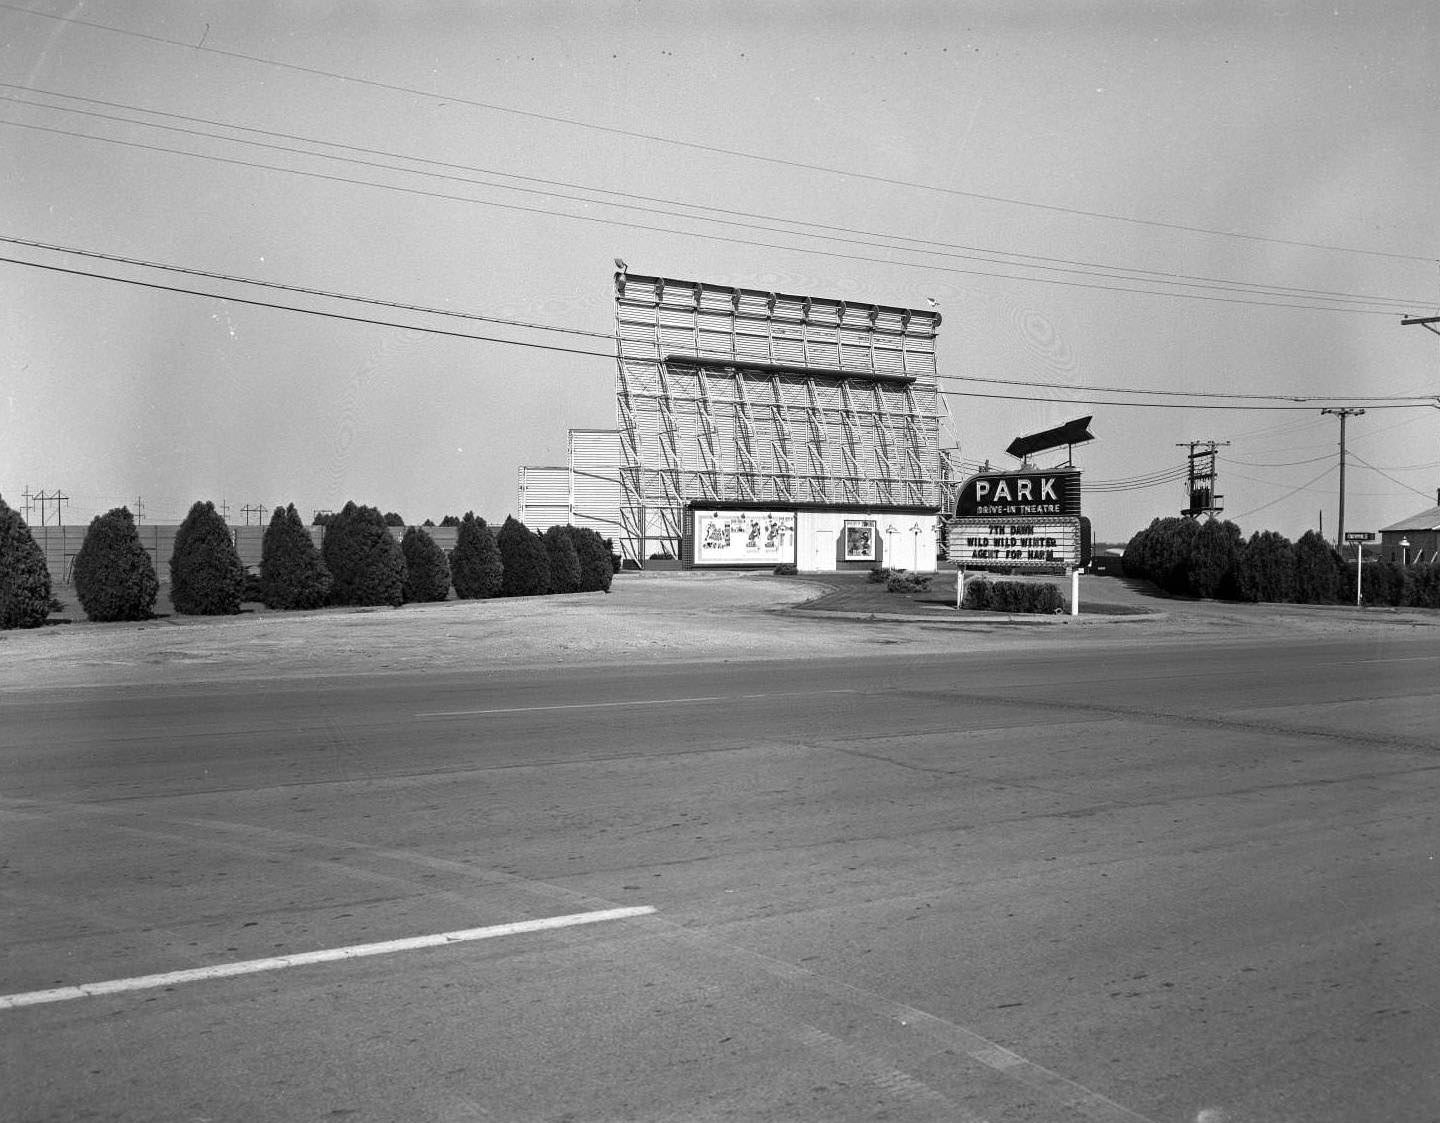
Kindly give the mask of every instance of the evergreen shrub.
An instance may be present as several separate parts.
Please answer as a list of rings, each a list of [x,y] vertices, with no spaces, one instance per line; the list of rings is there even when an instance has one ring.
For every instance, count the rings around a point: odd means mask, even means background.
[[[581,564],[576,546],[567,526],[551,526],[541,536],[546,551],[549,577],[548,592],[556,594],[567,594],[581,591]]]
[[[1256,531],[1242,549],[1237,561],[1236,576],[1237,593],[1241,599],[1254,602],[1293,602],[1296,594],[1296,559],[1293,545],[1283,535],[1273,531]]]
[[[52,608],[52,586],[44,554],[21,515],[9,507],[0,496],[0,629],[31,628],[43,625]]]
[[[548,555],[541,538],[512,516],[508,516],[496,538],[503,566],[502,583],[502,596],[520,596],[543,595],[548,591],[550,579]]]
[[[259,579],[260,599],[267,607],[281,610],[312,609],[321,607],[328,603],[333,580],[310,533],[292,503],[283,509],[277,507],[263,537]]]
[[[966,583],[961,603],[961,607],[966,609],[985,610],[990,607],[992,586],[990,581],[985,578],[976,578]]]
[[[93,518],[74,563],[73,579],[81,608],[89,619],[102,622],[152,619],[159,586],[154,564],[141,542],[133,517],[126,507],[120,507]]]
[[[1368,605],[1398,606],[1403,602],[1404,590],[1404,570],[1396,563],[1385,558],[1363,564],[1361,580],[1363,602]]]
[[[425,530],[411,526],[402,537],[401,548],[406,565],[404,599],[408,602],[438,602],[448,599],[452,579],[450,565],[444,551]]]
[[[961,603],[962,608],[1014,614],[1055,614],[1065,611],[1065,601],[1056,585],[1013,581],[991,581],[982,578],[968,582]]]
[[[932,579],[929,575],[915,574],[909,573],[902,569],[891,570],[885,581],[886,592],[897,593],[910,593],[928,590]]]
[[[1420,566],[1414,566],[1409,569],[1410,582],[1407,587],[1407,604],[1415,607],[1430,608],[1440,608],[1440,563]]]
[[[1199,528],[1194,540],[1189,565],[1189,591],[1196,596],[1208,598],[1233,594],[1236,564],[1243,546],[1242,532],[1236,524],[1227,520],[1207,519]]]
[[[1339,599],[1340,577],[1343,561],[1339,553],[1314,530],[1307,532],[1294,544],[1296,585],[1295,598],[1299,603],[1320,604],[1334,604]]]
[[[453,584],[458,597],[467,599],[496,597],[501,593],[503,581],[503,564],[495,536],[483,518],[477,518],[472,511],[458,521],[457,541],[450,558]]]
[[[609,540],[602,538],[598,532],[590,528],[570,526],[566,528],[574,544],[580,565],[579,592],[603,591],[609,593],[614,573],[618,571],[618,558],[612,554]]]
[[[406,565],[400,546],[390,533],[379,510],[350,501],[334,517],[326,529],[321,551],[323,559],[333,578],[330,601],[339,605],[399,606],[404,600]]]
[[[196,501],[177,530],[169,566],[171,603],[176,613],[187,615],[231,615],[239,613],[245,586],[245,572],[228,526],[211,501]]]

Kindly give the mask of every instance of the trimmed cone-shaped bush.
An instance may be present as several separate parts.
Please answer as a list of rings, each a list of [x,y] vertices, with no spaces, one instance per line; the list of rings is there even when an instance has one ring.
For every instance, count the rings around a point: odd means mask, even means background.
[[[9,507],[0,496],[0,629],[40,627],[50,613],[52,587],[45,556],[20,514]]]
[[[1284,603],[1294,601],[1296,589],[1295,560],[1294,548],[1288,539],[1275,531],[1256,531],[1251,537],[1240,554],[1236,567],[1238,595],[1247,601]]]
[[[406,531],[401,542],[407,573],[404,590],[406,602],[438,602],[448,599],[452,578],[450,565],[443,550],[425,530],[411,526]]]
[[[1306,532],[1294,545],[1296,580],[1295,599],[1301,603],[1320,604],[1334,604],[1338,598],[1340,567],[1344,562],[1333,548],[1315,531]]]
[[[1243,545],[1242,532],[1234,522],[1209,519],[1201,524],[1193,543],[1189,569],[1190,591],[1198,596],[1208,598],[1223,594],[1233,582],[1235,566]]]
[[[100,622],[143,620],[152,618],[159,585],[152,560],[142,544],[132,515],[124,506],[93,518],[74,564],[73,578],[79,603],[89,619]]]
[[[333,578],[330,602],[340,605],[398,606],[403,603],[406,565],[400,546],[389,531],[379,510],[349,501],[326,529],[322,545],[322,556]]]
[[[590,528],[570,526],[566,528],[575,547],[580,566],[579,591],[609,591],[614,572],[613,562],[609,548],[598,532]]]
[[[328,603],[333,580],[308,529],[291,503],[286,508],[276,508],[263,538],[260,571],[261,600],[267,607],[281,610],[312,609],[322,607]]]
[[[457,596],[466,599],[495,597],[501,593],[503,581],[503,564],[495,536],[483,518],[479,518],[471,511],[458,521],[457,541],[450,558],[452,579]]]
[[[541,538],[512,516],[508,516],[496,538],[503,564],[502,596],[544,595],[548,590],[550,581],[548,555]]]
[[[239,613],[244,591],[245,579],[244,568],[226,523],[211,501],[196,501],[177,530],[169,565],[171,603],[176,613],[190,615],[230,615]]]
[[[578,554],[568,526],[552,526],[543,533],[542,538],[546,550],[549,573],[549,592],[559,594],[577,593],[581,586],[581,566]]]

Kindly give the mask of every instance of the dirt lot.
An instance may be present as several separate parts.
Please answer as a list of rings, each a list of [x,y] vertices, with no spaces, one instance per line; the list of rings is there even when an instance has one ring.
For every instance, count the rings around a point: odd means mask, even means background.
[[[95,625],[84,620],[70,588],[58,590],[65,609],[44,629],[0,632],[0,687],[187,681],[390,671],[719,659],[814,658],[885,650],[913,655],[1077,641],[1096,644],[1232,638],[1240,634],[1373,633],[1440,625],[1440,613],[1345,607],[1251,606],[1165,599],[1115,577],[1083,577],[1081,617],[1005,617],[955,610],[953,573],[939,576],[931,593],[910,597],[887,593],[858,574],[816,578],[694,571],[620,574],[611,593],[405,606],[399,609],[333,609],[296,613],[271,612],[255,605],[235,617],[172,616],[162,596],[155,621]]]

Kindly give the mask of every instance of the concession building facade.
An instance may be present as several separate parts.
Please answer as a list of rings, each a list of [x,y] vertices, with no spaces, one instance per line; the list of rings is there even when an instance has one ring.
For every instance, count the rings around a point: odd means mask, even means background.
[[[806,572],[884,566],[924,572],[937,569],[939,512],[955,494],[949,462],[938,446],[943,405],[936,379],[937,312],[627,274],[615,273],[617,427],[612,465],[576,457],[606,445],[592,430],[571,432],[571,463],[563,469],[521,469],[521,518],[534,528],[579,519],[603,532],[608,524],[621,555],[633,565],[772,566],[789,563]],[[589,510],[574,506],[579,496],[589,496]]]

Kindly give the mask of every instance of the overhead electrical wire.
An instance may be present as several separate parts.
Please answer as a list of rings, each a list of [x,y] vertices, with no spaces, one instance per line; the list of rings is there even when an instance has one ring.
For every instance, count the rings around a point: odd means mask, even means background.
[[[1289,490],[1271,501],[1241,513],[1232,516],[1232,520],[1243,519],[1266,509],[1312,487],[1336,470],[1336,465],[1331,465],[1317,476],[1303,484]],[[1254,480],[1249,477],[1240,476],[1239,478],[1252,482],[1268,484],[1272,481]]]
[[[1431,498],[1436,493],[1422,491],[1393,477],[1383,470],[1371,464],[1352,450],[1349,455],[1359,464],[1368,469],[1375,472],[1394,484],[1427,499]]]
[[[1036,209],[1047,212],[1232,239],[1410,261],[1431,261],[1427,257],[1273,237],[1107,213],[977,192],[788,159],[535,111],[341,73],[140,32],[71,16],[60,16],[0,1],[0,7],[33,17],[81,26],[100,31],[333,80],[535,120],[782,167],[820,173],[944,195]]]
[[[1270,400],[1279,399],[1298,403],[1334,401],[1339,396],[1351,401],[1350,396],[1297,395],[1281,393],[1264,394],[1219,392],[1164,390],[1143,391],[1153,396],[1170,396],[1191,398],[1246,399]],[[1135,389],[993,378],[955,375],[939,375],[942,380],[960,380],[990,384],[1103,393],[1137,393]],[[1407,396],[1365,396],[1365,402],[1423,402],[1429,404],[1440,402],[1440,396],[1430,394]]]
[[[1237,464],[1242,466],[1265,469],[1272,468],[1282,468],[1308,465],[1334,459],[1334,453],[1298,461],[1277,463],[1268,463],[1248,462],[1230,457],[1226,458],[1226,464]]]
[[[1260,300],[1195,292],[1163,291],[1080,281],[941,265],[927,265],[714,233],[701,234],[662,226],[476,198],[261,162],[208,154],[24,122],[0,121],[0,126],[37,131],[141,150],[165,153],[234,166],[278,172],[301,177],[490,208],[683,237],[704,237],[707,241],[814,255],[818,257],[889,266],[924,268],[928,271],[1132,294],[1217,303],[1350,314],[1396,316],[1395,308],[1350,308],[1300,303],[1290,300]]]
[[[1130,408],[1183,409],[1193,410],[1298,411],[1312,412],[1317,408],[1312,405],[1280,404],[1230,404],[1203,402],[1114,401],[1102,399],[1047,397],[1028,395],[993,393],[941,389],[943,396],[1016,401],[1041,401],[1064,405],[1081,405]],[[1367,410],[1434,408],[1429,403],[1393,403],[1365,404]],[[1338,404],[1342,401],[1353,404],[1355,399],[1337,397],[1330,400]],[[1142,394],[1147,391],[1133,391]]]
[[[1178,465],[1162,471],[1144,476],[1108,481],[1087,481],[1084,485],[1085,494],[1100,493],[1114,493],[1147,489],[1175,484],[1187,478],[1189,470],[1187,465]]]
[[[520,328],[609,340],[614,340],[613,333],[599,332],[583,329],[489,316],[476,313],[381,299],[198,269],[9,236],[0,235],[0,243],[27,247],[168,272],[304,295],[317,296],[390,309],[423,313]]]
[[[0,234],[0,243],[259,288],[292,294],[309,295],[364,305],[583,337],[612,340],[608,333],[535,322],[497,318],[476,313],[356,295],[176,265]],[[0,257],[3,262],[143,287],[325,317],[480,340],[614,359],[614,353],[582,350],[460,332],[449,332],[420,325],[322,311],[277,302],[252,300],[230,295],[142,281],[84,270],[47,265],[17,258]],[[1199,398],[1207,400],[1219,398],[1299,400],[1283,394],[1269,395],[1227,394],[1200,391],[1190,393],[1142,388],[1098,387],[941,375],[942,381],[964,380],[1051,389],[1125,395]],[[1118,401],[994,394],[941,389],[940,395],[1096,405],[1166,407],[1172,403]],[[1339,396],[1304,400],[1361,403],[1368,409],[1407,408],[1433,404],[1433,399],[1393,399],[1382,397]],[[1315,409],[1314,405],[1210,405],[1203,402],[1173,402],[1173,408],[1228,409]]]
[[[107,275],[79,269],[44,264],[0,255],[0,262],[29,267],[53,272],[109,281],[155,290],[219,300],[245,305],[299,313],[328,319],[395,328],[457,338],[504,344],[526,348],[615,360],[614,352],[601,352],[476,334],[333,312],[173,286]]]
[[[1389,305],[1396,312],[1408,311],[1422,302],[1417,300],[1212,277],[990,249],[692,203],[483,168],[193,116],[0,82],[0,86],[57,98],[265,136],[407,162],[595,194],[621,200],[617,202],[560,194],[554,191],[370,161],[92,111],[49,104],[2,94],[0,99],[20,105],[310,157],[576,202],[606,205],[686,220],[716,222],[745,229],[813,238],[873,248],[972,261],[1018,269],[1033,269],[1149,284],[1171,285],[1286,299]],[[716,219],[703,214],[655,210],[653,203],[724,216]],[[735,219],[757,219],[780,226],[740,222]],[[864,241],[847,235],[888,241]],[[185,153],[202,159],[206,154]],[[909,247],[889,243],[912,243]]]

